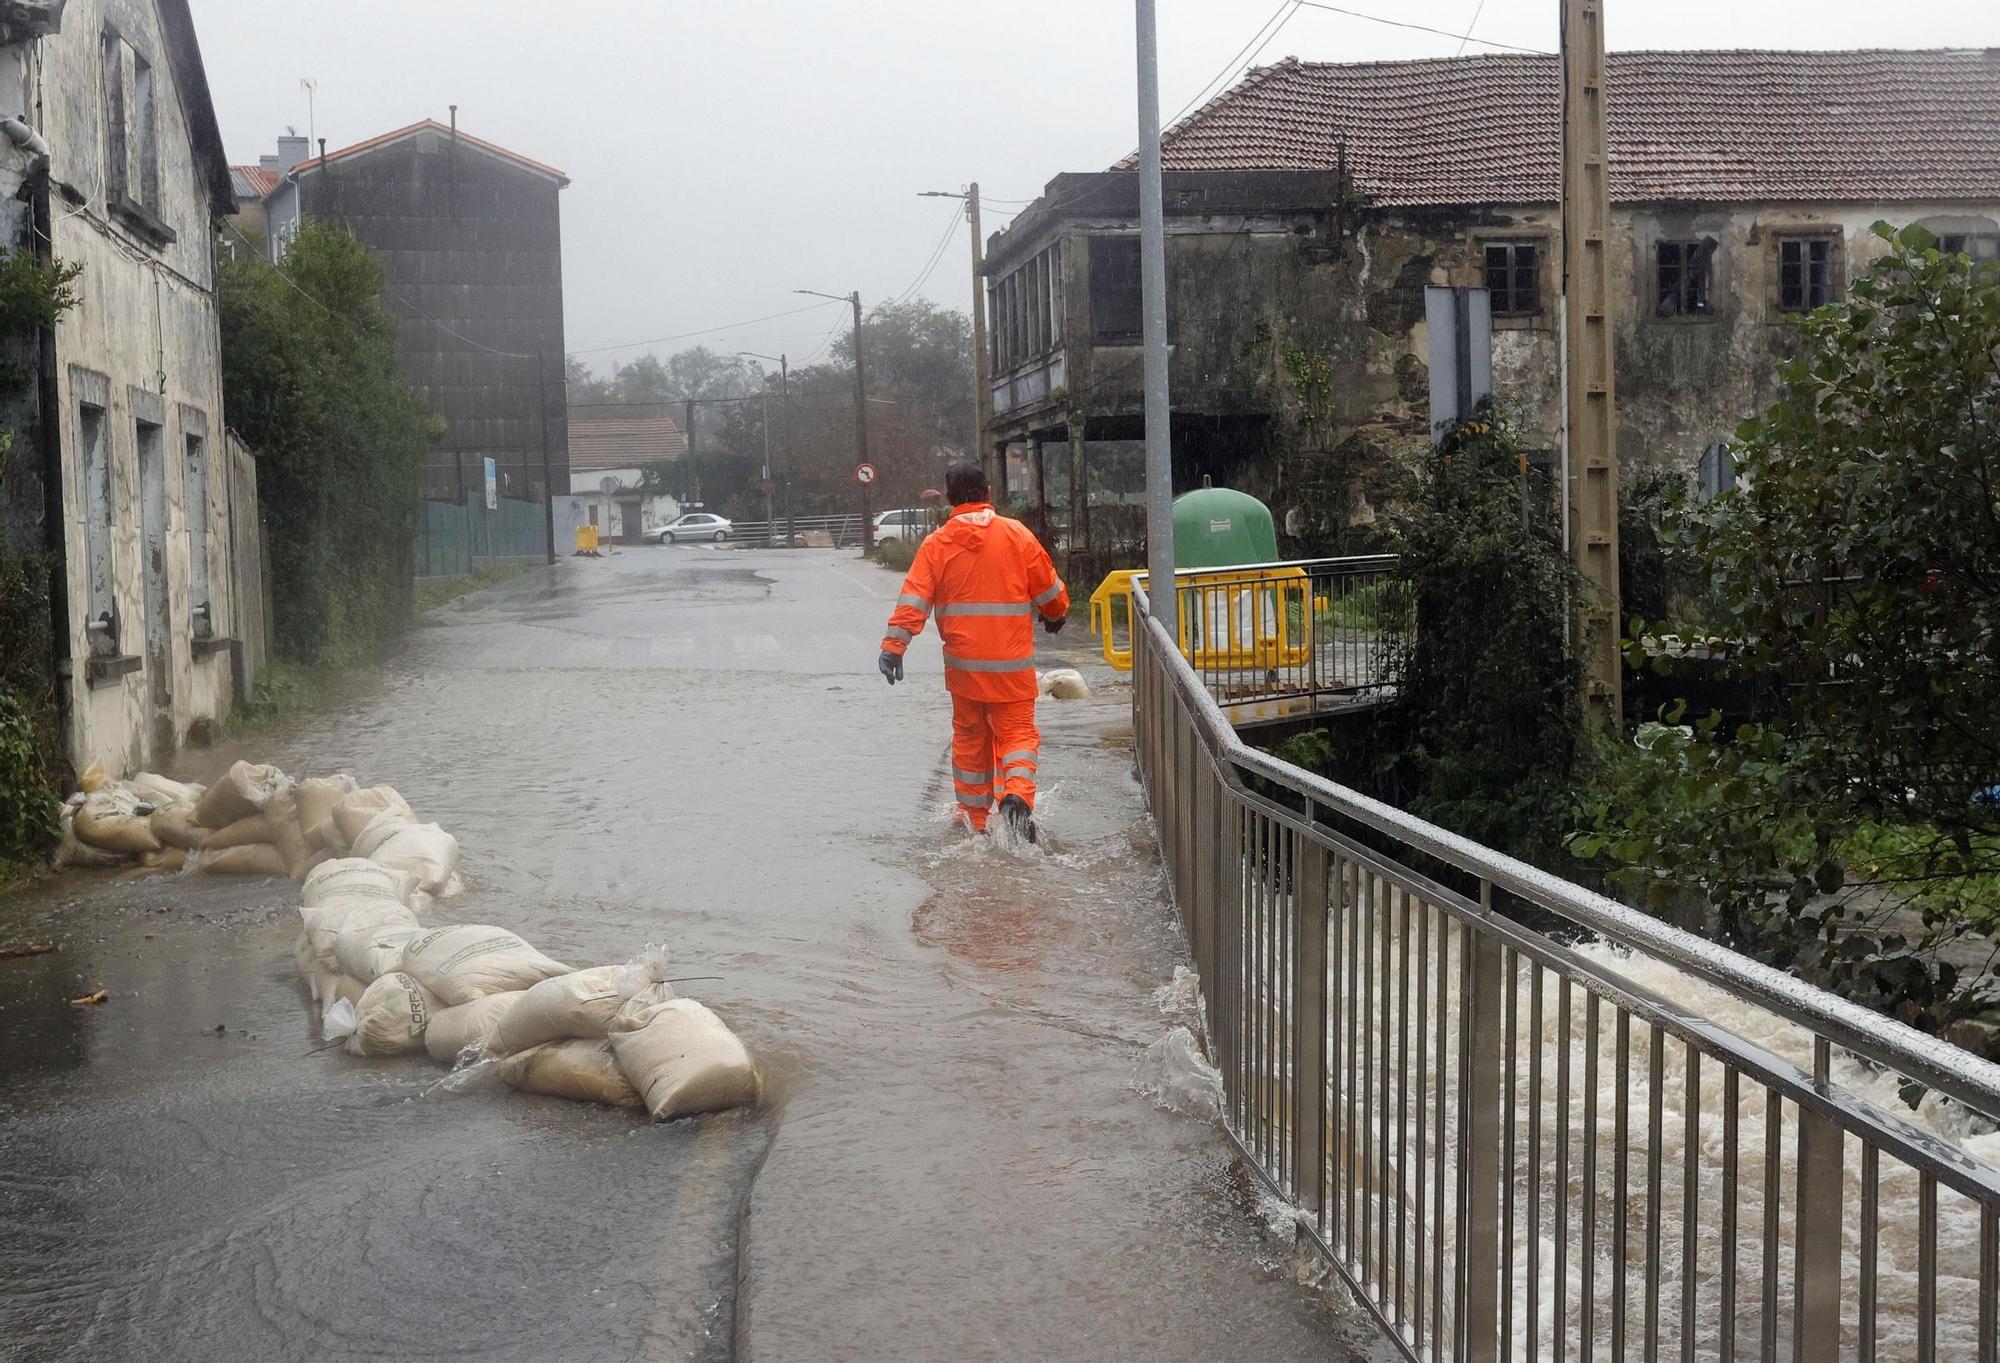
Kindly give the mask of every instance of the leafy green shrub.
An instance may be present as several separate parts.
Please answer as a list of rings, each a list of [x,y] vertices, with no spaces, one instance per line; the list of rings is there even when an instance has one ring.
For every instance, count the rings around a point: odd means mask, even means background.
[[[54,845],[59,831],[56,815],[61,800],[50,780],[38,727],[7,692],[0,689],[0,869],[9,864],[28,864],[41,858]]]
[[[876,548],[877,560],[886,568],[899,573],[907,572],[914,560],[918,545],[908,540],[898,538],[880,543]]]

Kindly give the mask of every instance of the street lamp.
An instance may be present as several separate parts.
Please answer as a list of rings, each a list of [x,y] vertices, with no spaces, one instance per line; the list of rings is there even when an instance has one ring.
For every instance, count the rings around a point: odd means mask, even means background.
[[[973,355],[975,372],[975,438],[978,461],[987,472],[989,481],[996,493],[1004,498],[1004,466],[997,460],[989,442],[991,390],[989,381],[986,307],[981,232],[981,205],[979,185],[973,181],[964,192],[924,191],[917,196],[952,198],[964,201],[971,237]]]
[[[794,289],[794,293],[850,303],[853,311],[853,340],[854,348],[856,451],[857,469],[868,462],[865,379],[862,334],[862,309],[858,289],[845,296],[807,289]],[[872,552],[873,543],[868,504],[868,485],[862,482],[862,544],[864,555]]]
[[[784,429],[783,448],[785,461],[788,523],[787,546],[796,544],[796,524],[791,480],[794,464],[791,446],[791,431],[789,413],[788,356],[783,354],[774,357],[756,352],[738,351],[737,355],[766,361],[775,360],[781,366],[781,412]],[[769,450],[768,390],[764,395],[765,458],[764,479],[768,488],[771,482]],[[775,521],[770,492],[767,491],[767,527]]]

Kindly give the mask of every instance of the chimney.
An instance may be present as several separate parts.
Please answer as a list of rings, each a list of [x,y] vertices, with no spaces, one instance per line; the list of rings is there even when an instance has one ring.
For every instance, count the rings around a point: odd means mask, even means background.
[[[265,171],[276,172],[280,171],[279,158],[274,154],[264,154],[259,156],[259,167]]]
[[[310,156],[310,145],[308,139],[302,136],[286,135],[278,138],[276,158],[266,158],[275,163],[269,167],[280,172],[287,172]]]

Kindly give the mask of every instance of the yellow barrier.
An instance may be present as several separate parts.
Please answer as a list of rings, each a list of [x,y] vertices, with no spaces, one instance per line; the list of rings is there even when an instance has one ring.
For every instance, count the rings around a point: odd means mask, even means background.
[[[575,534],[576,552],[580,554],[597,552],[599,545],[598,526],[586,524],[577,527]]]
[[[1175,575],[1180,649],[1196,669],[1271,669],[1304,664],[1311,656],[1310,578],[1303,568],[1181,569]],[[1109,574],[1090,597],[1090,623],[1107,664],[1121,672],[1132,668],[1131,627],[1135,606],[1132,595],[1134,582],[1147,576],[1144,570],[1118,570]],[[1293,606],[1297,606],[1301,625],[1293,626]],[[1122,622],[1116,605],[1123,600]]]

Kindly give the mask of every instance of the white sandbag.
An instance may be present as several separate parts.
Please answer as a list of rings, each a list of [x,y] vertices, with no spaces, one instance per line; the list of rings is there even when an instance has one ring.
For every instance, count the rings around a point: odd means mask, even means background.
[[[609,1042],[621,1070],[643,1097],[649,1111],[656,1120],[720,1111],[753,1103],[758,1095],[757,1073],[744,1045],[714,1013],[695,1000],[683,998],[656,999],[648,990],[631,999],[610,1023]]]
[[[509,1054],[564,1039],[601,1039],[606,1035],[610,1022],[626,1002],[628,969],[620,964],[585,969],[541,981],[524,991],[517,1006],[509,1012],[494,1037],[496,1054]]]
[[[444,1007],[432,1016],[425,1037],[426,1050],[432,1059],[444,1064],[454,1064],[462,1058],[476,1059],[496,1053],[492,1045],[494,1034],[509,1013],[524,996],[525,991],[507,991],[487,995],[464,1004]]]
[[[212,829],[221,829],[238,820],[260,812],[271,796],[289,784],[288,778],[276,767],[239,761],[232,765],[227,774],[204,793],[196,804],[198,818],[203,825]]]
[[[154,773],[142,772],[125,779],[123,784],[145,801],[161,809],[192,808],[206,791],[203,786],[178,782]]]
[[[368,983],[399,968],[403,949],[408,942],[426,931],[406,909],[407,917],[389,918],[381,911],[350,914],[335,937],[334,955],[341,972]]]
[[[299,782],[294,793],[301,829],[309,844],[317,848],[331,848],[344,853],[348,845],[333,817],[334,810],[340,800],[356,788],[353,778],[343,773],[332,776],[311,778]]]
[[[1041,694],[1055,699],[1068,700],[1088,699],[1091,693],[1088,686],[1081,674],[1076,669],[1058,668],[1040,674],[1039,687]]]
[[[190,853],[183,849],[170,847],[141,857],[139,865],[122,873],[119,879],[141,879],[158,875],[178,873],[184,869]]]
[[[268,818],[260,812],[232,822],[218,829],[211,830],[203,844],[204,848],[220,851],[232,847],[273,844],[275,840],[272,824]]]
[[[149,824],[157,840],[164,846],[193,851],[202,850],[212,835],[211,831],[201,826],[191,808],[176,807],[156,810],[149,818]]]
[[[287,789],[276,792],[266,804],[264,816],[272,831],[271,840],[285,858],[288,875],[295,880],[303,878],[313,854],[299,825],[294,795]]]
[[[374,787],[355,790],[341,797],[334,808],[333,816],[338,832],[350,847],[371,821],[386,810],[397,810],[405,820],[415,821],[415,813],[401,795],[389,786],[379,785]]]
[[[216,850],[206,849],[190,853],[187,865],[189,870],[206,874],[223,874],[289,878],[290,870],[283,855],[278,848],[270,844],[253,844]]]
[[[547,978],[571,973],[571,967],[546,956],[509,930],[488,925],[457,925],[435,929],[415,939],[405,947],[402,968],[449,1005],[459,1005],[492,993],[525,989]]]
[[[437,999],[406,972],[387,974],[370,984],[356,1005],[356,1025],[345,1046],[349,1053],[361,1056],[379,1056],[403,1054],[423,1049],[424,1034],[430,1017],[442,1007]]]
[[[351,848],[356,856],[364,856],[380,864],[407,871],[416,877],[419,888],[434,895],[447,894],[459,859],[459,847],[455,837],[436,824],[420,824],[409,822],[393,811],[387,811],[369,824]]]
[[[73,819],[76,837],[85,844],[103,851],[137,856],[159,851],[162,845],[151,827],[152,806],[122,786],[112,785],[91,794],[76,808]]]
[[[358,932],[395,926],[419,926],[414,913],[395,901],[371,895],[326,898],[316,905],[302,905],[299,911],[303,929],[309,940],[318,968],[330,972],[340,971],[338,940],[341,933],[351,928]]]
[[[137,859],[136,855],[104,851],[83,842],[75,835],[73,809],[66,806],[61,819],[61,840],[56,859],[57,866],[68,869],[87,869],[131,866]]]
[[[508,1057],[496,1067],[499,1079],[515,1090],[627,1108],[643,1107],[641,1096],[620,1068],[605,1040],[568,1040],[540,1045]]]
[[[301,890],[302,902],[309,906],[327,899],[369,896],[388,899],[400,904],[408,904],[416,887],[414,879],[407,873],[360,858],[339,858],[327,861],[312,869],[304,878]]]
[[[325,1030],[325,1012],[344,999],[352,1006],[357,1004],[365,992],[368,982],[315,969],[305,978],[309,992],[322,1011],[323,1032],[330,1037],[347,1035],[351,1027],[337,1032]]]

